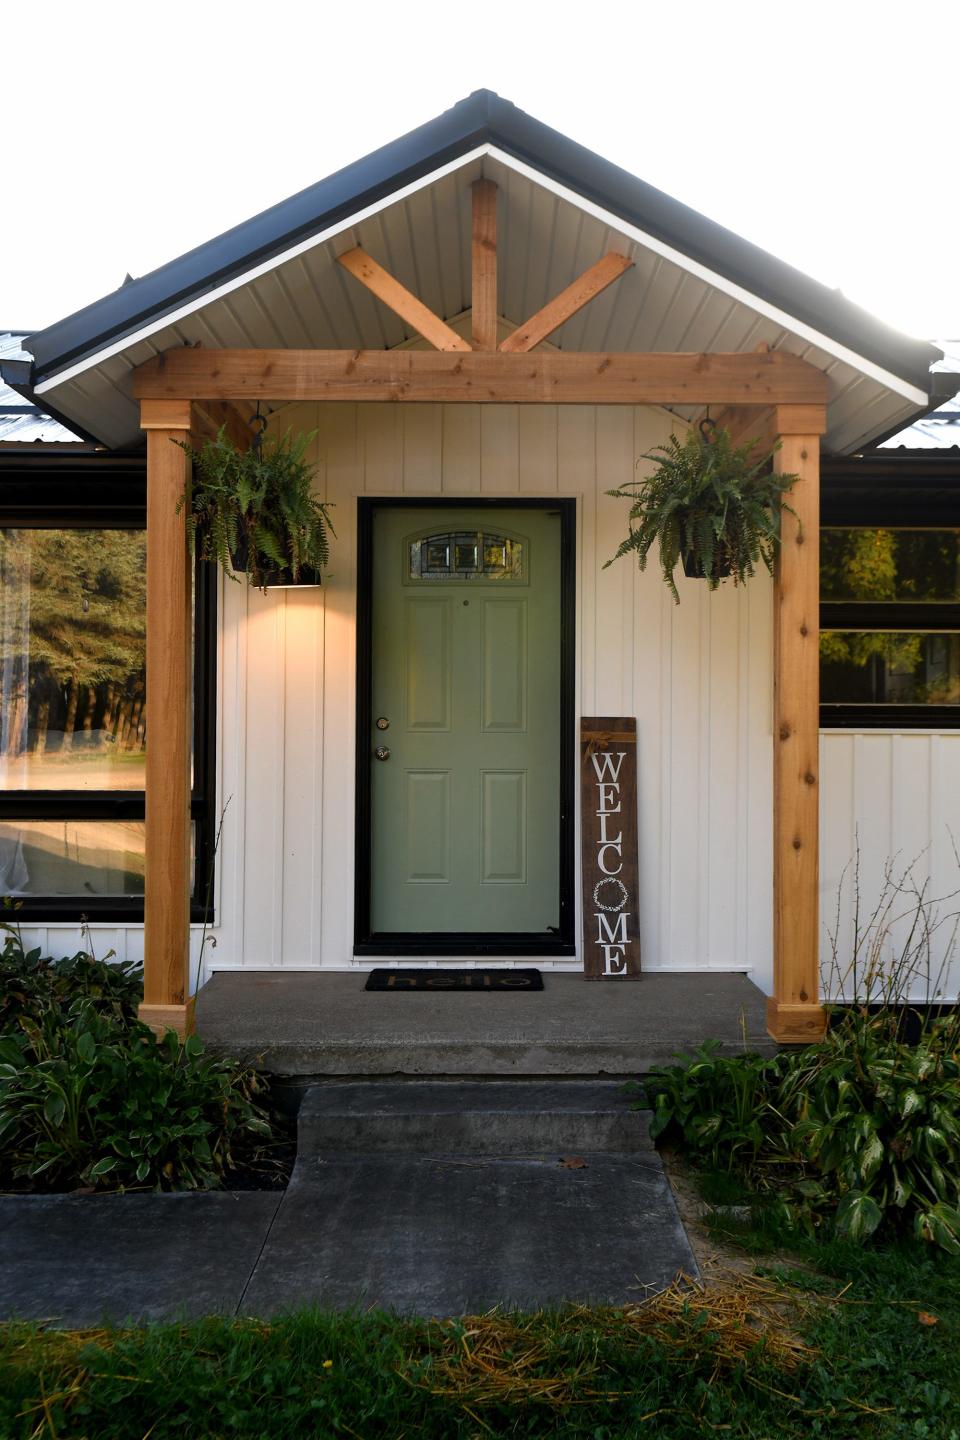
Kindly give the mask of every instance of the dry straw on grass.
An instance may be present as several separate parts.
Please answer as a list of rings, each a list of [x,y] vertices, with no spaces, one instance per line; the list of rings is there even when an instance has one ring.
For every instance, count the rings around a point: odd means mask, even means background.
[[[798,1296],[768,1279],[736,1274],[729,1284],[703,1285],[680,1275],[669,1289],[636,1305],[620,1308],[573,1307],[564,1313],[564,1332],[590,1338],[575,1361],[567,1355],[558,1371],[556,1318],[537,1314],[519,1317],[494,1313],[437,1323],[429,1374],[412,1381],[433,1394],[468,1405],[540,1403],[559,1407],[624,1397],[623,1390],[612,1391],[604,1382],[604,1361],[598,1350],[601,1342],[648,1339],[675,1353],[711,1348],[716,1374],[744,1364],[761,1345],[765,1356],[786,1373],[811,1362],[817,1353],[799,1339],[794,1328],[800,1308]],[[423,1361],[411,1355],[411,1367]]]

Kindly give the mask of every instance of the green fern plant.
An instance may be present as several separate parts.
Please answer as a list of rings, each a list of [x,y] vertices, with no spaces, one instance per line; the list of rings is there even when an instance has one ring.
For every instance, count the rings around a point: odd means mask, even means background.
[[[281,579],[298,583],[304,571],[322,572],[329,560],[329,534],[335,534],[326,505],[312,494],[314,467],[304,458],[314,433],[286,433],[276,440],[243,452],[235,449],[223,428],[199,450],[184,442],[176,441],[192,459],[193,473],[178,504],[178,511],[186,508],[188,533],[192,549],[204,560],[215,560],[232,580],[238,578],[236,571],[246,574],[250,584],[262,589]]]
[[[727,576],[737,584],[745,583],[761,562],[770,572],[780,538],[781,510],[796,514],[782,497],[800,477],[774,472],[769,463],[778,446],[755,455],[756,441],[737,448],[726,429],[705,424],[691,429],[683,441],[672,434],[668,443],[641,457],[658,465],[651,475],[606,492],[614,498],[630,499],[629,533],[607,565],[629,553],[636,553],[640,569],[645,570],[649,551],[657,542],[662,575],[678,604],[680,599],[674,576],[676,565],[683,560],[687,573],[705,578],[711,591]]]

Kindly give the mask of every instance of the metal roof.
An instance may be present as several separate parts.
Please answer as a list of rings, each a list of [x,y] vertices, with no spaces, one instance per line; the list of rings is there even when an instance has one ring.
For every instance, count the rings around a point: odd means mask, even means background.
[[[804,357],[827,373],[830,390],[828,450],[846,454],[891,433],[931,406],[929,369],[940,351],[898,334],[842,296],[547,127],[489,91],[478,91],[427,125],[26,340],[32,363],[3,367],[10,382],[111,446],[133,443],[140,431],[130,381],[133,367],[172,346],[327,348],[386,348],[411,341],[411,333],[336,264],[337,255],[359,243],[446,320],[455,321],[470,305],[470,183],[483,174],[499,186],[500,309],[507,323],[519,324],[611,247],[630,255],[635,267],[551,338],[560,349],[645,351],[753,350],[761,342]]]
[[[917,420],[914,424],[893,436],[878,448],[882,449],[939,450],[960,447],[960,395],[956,395],[935,410]],[[933,367],[935,371],[946,370],[953,372],[960,370],[960,342],[942,342],[945,359]]]
[[[64,426],[45,413],[36,405],[29,402],[0,380],[0,446],[11,444],[83,444],[81,440]],[[29,355],[21,349],[24,332],[0,331],[0,360],[29,360]]]

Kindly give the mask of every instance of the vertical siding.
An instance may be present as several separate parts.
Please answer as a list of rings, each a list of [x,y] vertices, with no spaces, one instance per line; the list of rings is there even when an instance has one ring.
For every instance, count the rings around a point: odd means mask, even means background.
[[[955,733],[874,731],[862,732],[825,731],[821,736],[821,881],[822,961],[826,971],[832,968],[832,936],[836,933],[842,966],[851,953],[854,916],[853,870],[856,853],[859,849],[861,916],[872,913],[883,891],[887,866],[899,877],[911,871],[918,886],[928,882],[928,896],[940,901],[938,908],[943,919],[960,907],[960,875],[954,842],[960,830],[960,735]],[[935,970],[943,962],[954,925],[948,920],[936,933],[931,956]],[[905,915],[892,928],[884,954],[891,957],[907,940],[909,920]],[[957,965],[945,977],[945,994],[957,994]],[[926,981],[918,980],[911,993],[916,1000],[925,999]],[[894,916],[910,909],[908,902],[896,905]]]
[[[771,985],[772,687],[771,584],[763,575],[743,591],[724,587],[711,597],[701,582],[679,580],[683,603],[675,607],[653,559],[643,575],[629,559],[604,570],[626,528],[626,505],[604,493],[636,475],[639,458],[668,437],[673,421],[662,411],[629,408],[321,405],[290,406],[281,422],[317,432],[313,447],[336,530],[330,574],[322,590],[266,596],[223,582],[219,658],[219,805],[226,808],[218,866],[216,947],[206,949],[207,967],[343,968],[352,965],[354,859],[356,498],[360,495],[568,495],[578,501],[576,686],[578,714],[634,713],[638,718],[641,928],[646,968],[744,968],[768,991]],[[960,829],[960,735],[826,733],[822,742],[822,904],[825,926],[858,829],[865,877],[876,879],[887,855],[926,852],[934,890],[944,895],[957,884],[948,826]],[[142,957],[142,931],[134,925],[98,931],[95,945],[129,959]],[[30,936],[58,954],[79,948],[80,933],[52,925]]]
[[[635,476],[639,458],[671,433],[671,417],[654,410],[578,407],[292,406],[284,421],[317,430],[316,451],[337,531],[329,580],[320,593],[264,597],[227,585],[223,617],[222,773],[224,795],[231,794],[220,860],[220,923],[212,966],[344,967],[352,964],[356,496],[364,495],[571,495],[578,498],[577,611],[577,713],[637,714],[639,727],[643,962],[650,968],[753,967],[763,982],[769,970],[770,846],[770,585],[761,578],[750,593],[726,591],[710,598],[700,583],[682,581],[683,604],[674,606],[654,564],[643,576],[628,559],[605,570],[624,530],[627,506],[605,493]]]

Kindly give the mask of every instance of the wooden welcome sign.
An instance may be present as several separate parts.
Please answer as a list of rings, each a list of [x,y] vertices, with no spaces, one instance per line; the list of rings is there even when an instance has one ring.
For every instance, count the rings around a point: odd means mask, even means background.
[[[640,946],[638,926],[638,869],[636,723],[634,718],[583,717],[581,721],[581,786],[584,970],[585,978],[640,978]]]

